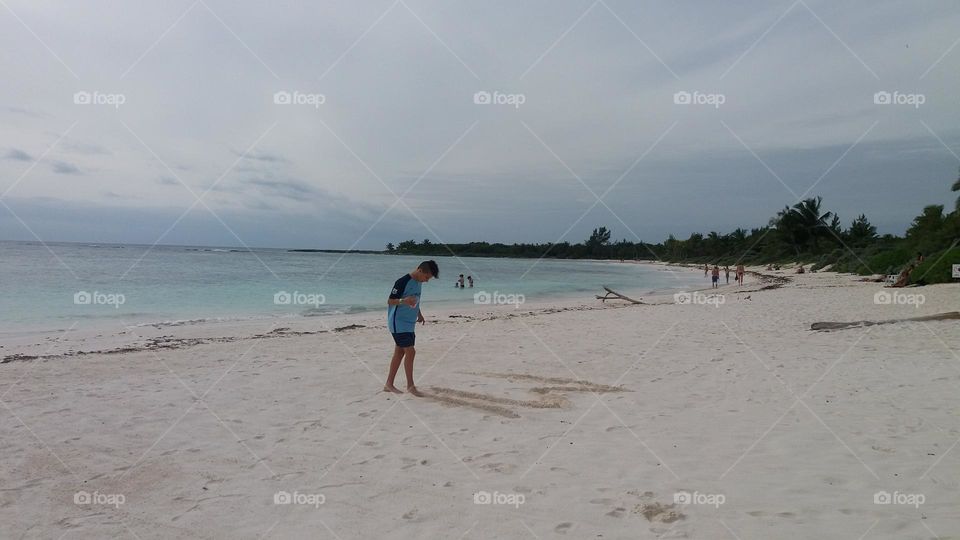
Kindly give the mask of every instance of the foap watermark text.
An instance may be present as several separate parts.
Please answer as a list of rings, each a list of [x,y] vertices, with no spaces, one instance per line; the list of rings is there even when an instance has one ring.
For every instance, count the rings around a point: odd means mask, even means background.
[[[725,94],[719,93],[705,93],[697,91],[691,92],[683,91],[679,91],[673,94],[673,102],[677,105],[703,105],[712,106],[717,109],[726,102]]]
[[[898,91],[891,92],[887,91],[879,91],[874,94],[873,100],[875,105],[906,105],[918,108],[927,102],[924,94],[920,93],[902,93]]]
[[[507,105],[512,106],[518,109],[522,105],[526,102],[525,94],[520,93],[512,94],[503,93],[498,91],[489,92],[481,90],[473,94],[473,103],[479,105]]]
[[[274,296],[274,304],[279,305],[307,305],[317,307],[326,303],[325,295],[318,293],[305,293],[297,291],[290,292],[284,291],[278,291]]]
[[[474,294],[474,303],[478,305],[513,305],[516,309],[525,302],[525,295],[512,293],[508,294],[495,291],[491,293],[484,291],[480,291]]]
[[[680,292],[674,294],[674,300],[676,304],[705,305],[711,305],[718,308],[721,305],[725,303],[725,296],[722,294],[705,294],[698,291],[691,292]]]
[[[874,303],[878,305],[911,305],[918,308],[925,303],[925,296],[921,293],[906,293],[898,291],[887,291],[883,290],[875,293],[874,298]]]
[[[513,506],[516,508],[525,503],[525,495],[520,493],[504,493],[497,491],[490,492],[484,491],[479,491],[473,494],[474,504],[481,505],[502,505]]]
[[[113,306],[116,310],[121,305],[125,304],[125,296],[121,293],[106,293],[98,291],[89,292],[87,291],[79,291],[74,294],[74,304],[79,305],[102,305]]]
[[[326,98],[324,94],[316,93],[305,93],[298,91],[291,91],[282,90],[273,93],[273,102],[277,105],[304,105],[311,106],[317,109],[326,102]]]
[[[118,109],[122,105],[126,103],[126,98],[124,94],[120,93],[104,93],[97,91],[78,91],[73,94],[73,103],[79,105],[103,105],[112,106]]]
[[[913,506],[917,508],[925,503],[925,495],[917,493],[902,493],[898,491],[891,492],[883,491],[879,491],[874,494],[874,504],[881,505],[902,505]]]
[[[275,505],[300,505],[313,506],[316,508],[325,503],[325,496],[321,493],[301,493],[295,490],[294,492],[279,491],[275,493],[273,498]]]
[[[725,494],[719,494],[702,493],[698,491],[691,492],[683,491],[674,493],[674,503],[679,504],[688,505],[692,504],[697,505],[708,505],[717,508],[725,503]]]
[[[125,496],[122,494],[107,494],[96,491],[92,492],[83,491],[79,491],[74,494],[74,504],[79,505],[105,505],[117,508],[125,503]]]

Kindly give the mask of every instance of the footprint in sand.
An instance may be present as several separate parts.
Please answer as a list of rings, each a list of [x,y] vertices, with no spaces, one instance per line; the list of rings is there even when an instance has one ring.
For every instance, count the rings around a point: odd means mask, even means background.
[[[617,507],[604,515],[616,518],[622,518],[625,512],[626,512],[626,508],[621,507]]]
[[[643,503],[636,505],[633,512],[643,515],[648,521],[668,524],[685,518],[685,515],[674,509],[677,505],[673,504],[666,505],[657,501],[650,503]]]

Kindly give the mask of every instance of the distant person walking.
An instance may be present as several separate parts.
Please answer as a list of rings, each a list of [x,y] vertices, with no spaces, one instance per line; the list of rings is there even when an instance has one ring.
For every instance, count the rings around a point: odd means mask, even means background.
[[[707,277],[709,272],[709,269],[708,264],[705,263],[704,266],[704,277]]]
[[[393,385],[401,363],[403,362],[407,385],[407,391],[414,396],[422,396],[415,385],[413,375],[413,366],[416,353],[415,346],[415,326],[418,322],[424,325],[425,321],[420,306],[421,284],[439,276],[439,268],[434,260],[423,262],[414,270],[398,279],[395,283],[388,298],[388,328],[395,342],[395,347],[384,389],[385,392],[403,393]]]
[[[726,284],[729,284],[730,272],[730,267],[725,265],[724,270],[725,274]]]
[[[736,280],[740,286],[742,286],[745,272],[743,264],[738,264],[736,268]]]
[[[714,265],[712,272],[712,288],[719,288],[719,280],[720,270],[718,265]]]

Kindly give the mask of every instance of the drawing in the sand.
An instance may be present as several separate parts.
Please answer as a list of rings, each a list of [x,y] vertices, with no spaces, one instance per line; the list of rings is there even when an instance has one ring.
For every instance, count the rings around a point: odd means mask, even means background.
[[[597,394],[628,391],[622,387],[595,383],[590,381],[557,377],[547,377],[523,373],[471,372],[462,372],[466,375],[503,379],[511,381],[526,381],[546,384],[550,386],[532,386],[528,391],[539,394],[541,398],[532,400],[510,398],[437,386],[432,386],[429,393],[420,391],[423,396],[450,405],[474,408],[509,418],[517,418],[521,416],[508,406],[538,409],[557,409],[569,406],[569,401],[563,392],[587,392]]]

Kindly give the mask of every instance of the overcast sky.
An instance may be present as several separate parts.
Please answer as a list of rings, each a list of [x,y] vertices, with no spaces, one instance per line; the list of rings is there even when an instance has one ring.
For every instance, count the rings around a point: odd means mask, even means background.
[[[254,2],[231,0],[171,0],[135,3],[4,0],[0,5],[0,240],[26,240],[381,249],[386,242],[428,238],[435,242],[583,240],[596,225],[612,228],[616,239],[659,241],[668,236],[763,225],[777,210],[803,196],[821,195],[846,224],[862,211],[884,232],[901,233],[925,204],[954,204],[949,188],[960,167],[960,5],[955,1],[627,1],[623,0],[462,2],[410,0],[314,2]]]

